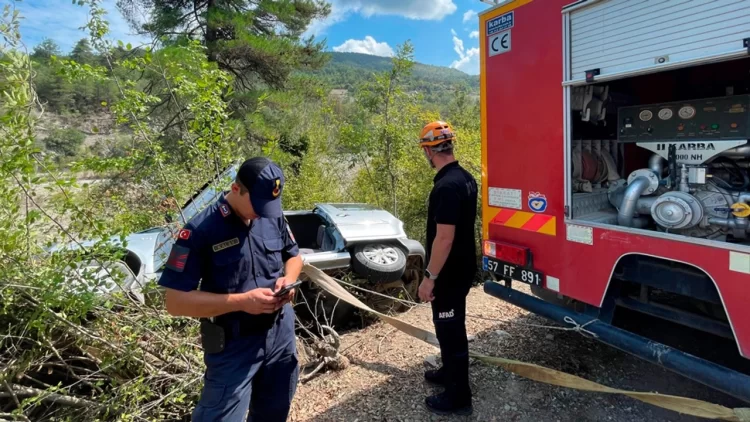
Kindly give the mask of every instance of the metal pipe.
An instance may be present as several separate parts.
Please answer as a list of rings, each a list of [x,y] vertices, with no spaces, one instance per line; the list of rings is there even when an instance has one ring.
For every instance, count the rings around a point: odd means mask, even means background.
[[[750,228],[750,221],[746,218],[728,218],[708,217],[708,223],[714,225],[718,225],[723,227],[730,228],[733,232],[734,237],[738,238],[743,239],[747,238],[747,233]]]
[[[708,219],[708,223],[712,225],[718,225],[724,227],[730,228],[734,228],[735,224],[734,225],[734,220],[728,218],[710,217]]]
[[[689,185],[689,173],[684,163],[680,169],[680,175],[679,190],[682,192],[688,193],[690,192]]]
[[[664,168],[663,164],[664,158],[657,154],[654,154],[649,158],[648,167],[651,171],[655,173],[660,180],[662,179],[663,175]]]
[[[744,401],[750,403],[750,376],[741,373],[694,356],[603,322],[598,319],[583,315],[568,309],[513,290],[493,281],[486,281],[484,285],[485,293],[562,324],[570,326],[566,319],[571,320],[584,329],[596,335],[596,339],[615,348],[645,360],[700,383]]]
[[[650,181],[645,177],[637,177],[626,188],[618,213],[618,225],[629,227],[633,227],[633,219],[636,209],[636,205],[643,192],[650,186]]]
[[[642,197],[637,200],[636,205],[636,211],[638,214],[649,215],[651,214],[651,210],[653,203],[659,198],[655,196],[649,197]]]

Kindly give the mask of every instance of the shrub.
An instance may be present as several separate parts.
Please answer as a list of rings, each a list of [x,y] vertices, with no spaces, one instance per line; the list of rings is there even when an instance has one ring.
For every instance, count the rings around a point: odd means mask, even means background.
[[[85,139],[85,135],[78,130],[70,128],[66,129],[54,129],[44,141],[46,149],[54,152],[62,156],[69,157],[75,156],[78,152]]]

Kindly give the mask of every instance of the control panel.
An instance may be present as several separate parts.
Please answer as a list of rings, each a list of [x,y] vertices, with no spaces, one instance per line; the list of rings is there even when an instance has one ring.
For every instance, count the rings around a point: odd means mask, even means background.
[[[750,95],[740,95],[691,101],[624,107],[618,109],[618,142],[651,142],[701,140],[727,140],[750,139]]]

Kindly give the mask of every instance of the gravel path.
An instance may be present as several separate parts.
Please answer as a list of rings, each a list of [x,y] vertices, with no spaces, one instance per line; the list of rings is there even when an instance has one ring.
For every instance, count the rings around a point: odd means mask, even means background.
[[[471,369],[471,383],[474,394],[474,414],[470,417],[437,417],[425,410],[423,403],[424,397],[437,390],[423,381],[424,357],[437,354],[437,349],[395,330],[389,325],[379,322],[364,329],[342,335],[342,352],[352,363],[346,370],[325,373],[298,388],[289,420],[318,422],[329,421],[543,421],[697,421],[702,419],[689,417],[648,405],[627,397],[588,393],[550,386],[527,380],[494,367],[473,363]],[[666,393],[696,398],[732,407],[742,407],[737,401],[686,379],[573,332],[531,327],[520,323],[551,325],[548,321],[488,295],[476,286],[469,295],[467,313],[480,316],[501,319],[502,323],[469,318],[467,322],[468,333],[476,337],[469,347],[483,353],[531,362],[570,373],[617,388]],[[432,329],[429,309],[418,307],[403,315],[403,319],[420,327]]]

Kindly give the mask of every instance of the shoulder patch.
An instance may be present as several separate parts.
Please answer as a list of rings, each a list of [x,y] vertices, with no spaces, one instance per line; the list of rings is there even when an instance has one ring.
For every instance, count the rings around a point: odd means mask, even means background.
[[[225,249],[235,246],[239,245],[239,243],[240,243],[238,238],[234,238],[214,245],[213,244],[212,248],[214,252],[218,252]]]
[[[179,272],[183,272],[190,252],[189,248],[175,244],[172,248],[169,257],[167,261],[166,267],[174,271]]]
[[[182,240],[187,240],[190,238],[191,234],[191,230],[187,229],[181,229],[179,233],[178,234],[178,238]]]
[[[231,212],[229,206],[226,204],[221,204],[219,207],[219,209],[223,217],[226,217],[231,214]]]

